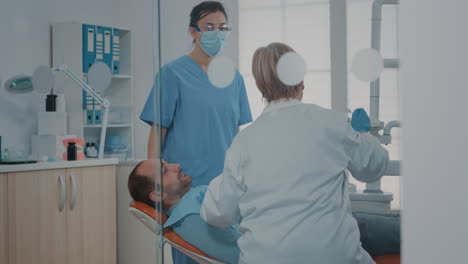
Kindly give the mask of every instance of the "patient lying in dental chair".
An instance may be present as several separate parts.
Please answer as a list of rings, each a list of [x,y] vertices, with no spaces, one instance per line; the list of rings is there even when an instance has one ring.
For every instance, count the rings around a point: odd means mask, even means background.
[[[158,209],[163,205],[164,213],[169,217],[163,227],[171,226],[176,233],[186,241],[210,256],[226,263],[238,263],[239,249],[236,243],[241,234],[236,225],[228,228],[218,228],[205,223],[199,215],[207,185],[191,187],[192,178],[183,173],[178,164],[165,164],[163,170],[163,187],[158,183],[156,178],[156,166],[159,161],[147,160],[141,162],[134,168],[129,177],[128,186],[130,194],[135,201],[143,202]],[[400,215],[362,213],[354,212],[353,216],[357,221],[361,235],[361,242],[364,249],[368,251],[370,255],[400,254]],[[271,227],[273,233],[275,227]]]

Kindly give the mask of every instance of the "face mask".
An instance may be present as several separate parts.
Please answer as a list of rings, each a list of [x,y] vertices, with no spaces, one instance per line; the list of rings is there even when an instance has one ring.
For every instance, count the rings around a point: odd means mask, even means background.
[[[222,32],[218,30],[212,30],[214,31],[209,31],[201,32],[202,34],[202,38],[200,44],[200,45],[202,49],[207,55],[212,56],[216,56],[221,51],[225,44],[227,40],[228,36],[228,32]]]

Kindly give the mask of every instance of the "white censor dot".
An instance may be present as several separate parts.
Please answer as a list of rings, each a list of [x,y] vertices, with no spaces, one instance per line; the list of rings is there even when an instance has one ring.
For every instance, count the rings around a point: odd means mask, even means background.
[[[300,84],[304,79],[305,74],[307,69],[305,61],[300,55],[294,52],[290,52],[283,55],[279,60],[277,65],[277,69],[278,77],[282,83],[288,86],[294,86]]]
[[[384,67],[383,58],[377,50],[373,49],[362,49],[356,53],[353,57],[351,66],[351,70],[358,79],[362,81],[369,82],[374,81],[379,78],[382,72]]]
[[[52,71],[50,67],[42,65],[37,68],[34,72],[32,77],[33,87],[37,92],[45,94],[50,92],[54,85],[54,76]]]
[[[99,92],[103,92],[105,90],[110,86],[112,78],[112,76],[111,72],[109,68],[106,63],[100,62],[96,62],[98,63],[93,64],[89,70],[88,75],[88,83],[90,87],[94,90]]]
[[[222,56],[218,56],[212,60],[208,67],[208,77],[210,81],[215,87],[220,88],[225,88],[229,86],[233,81],[235,77],[235,68],[232,60],[226,57]]]

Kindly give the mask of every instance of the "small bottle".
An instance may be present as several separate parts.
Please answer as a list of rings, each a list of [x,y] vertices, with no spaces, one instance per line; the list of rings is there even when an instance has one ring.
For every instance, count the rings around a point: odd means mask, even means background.
[[[77,148],[75,142],[70,142],[68,143],[67,152],[67,160],[72,161],[77,159]]]
[[[87,141],[86,146],[84,150],[86,157],[90,157],[90,148],[91,144],[88,142]]]
[[[90,147],[90,151],[88,152],[90,152],[89,156],[95,158],[98,156],[96,146],[95,148],[95,144],[96,143],[92,142]]]

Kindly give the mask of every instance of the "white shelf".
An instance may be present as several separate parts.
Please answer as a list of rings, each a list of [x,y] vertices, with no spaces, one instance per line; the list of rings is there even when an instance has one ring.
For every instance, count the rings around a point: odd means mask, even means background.
[[[113,74],[112,77],[114,79],[132,79],[132,76],[131,75]],[[87,73],[84,73],[81,75],[86,76],[87,76]]]
[[[130,75],[112,75],[112,78],[117,79],[130,79],[133,77]]]
[[[53,59],[53,65],[64,64],[68,65],[71,70],[80,76],[86,77],[87,73],[83,73],[83,23],[75,22],[65,22],[52,25]],[[111,103],[111,109],[116,106],[134,106],[133,70],[132,47],[132,34],[131,30],[108,25],[107,27],[120,29],[120,74],[113,74],[111,84],[102,95],[108,98]],[[56,80],[56,86],[64,87],[66,104],[66,110],[68,114],[68,133],[84,138],[86,141],[98,143],[100,136],[100,130],[103,125],[87,125],[84,116],[84,112],[82,104],[82,90],[71,86],[76,86],[69,78],[60,75]],[[106,136],[120,136],[122,139],[122,143],[128,146],[127,158],[134,158],[134,117],[132,112],[131,117],[121,120],[125,124],[108,124],[107,129]],[[91,22],[85,24],[96,24]]]
[[[134,125],[130,124],[108,124],[107,128],[123,128],[127,127],[130,128]],[[103,126],[101,125],[84,125],[84,128],[100,128]]]

